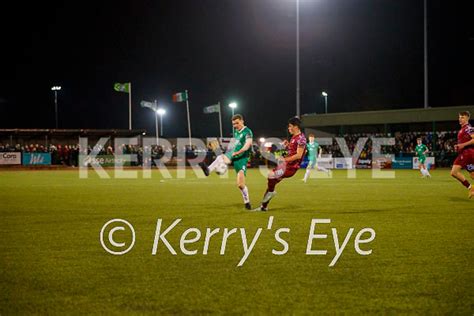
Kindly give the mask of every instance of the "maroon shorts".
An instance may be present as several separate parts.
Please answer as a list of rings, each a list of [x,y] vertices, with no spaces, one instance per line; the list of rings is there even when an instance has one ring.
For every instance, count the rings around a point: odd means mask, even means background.
[[[465,169],[469,172],[474,172],[474,150],[472,149],[468,149],[470,150],[465,150],[458,154],[458,155],[455,161],[454,160],[454,165],[458,165]]]
[[[298,168],[294,168],[294,167],[283,164],[281,164],[279,165],[273,169],[273,172],[275,176],[274,179],[276,179],[279,181],[283,180],[281,179],[292,177],[298,170]]]

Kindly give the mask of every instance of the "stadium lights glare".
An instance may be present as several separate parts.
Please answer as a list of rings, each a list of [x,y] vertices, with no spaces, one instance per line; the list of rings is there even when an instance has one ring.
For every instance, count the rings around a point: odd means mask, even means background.
[[[166,111],[167,110],[160,108],[156,110],[156,113],[161,116],[162,116],[167,113],[166,112]]]
[[[54,86],[52,87],[51,88],[52,91],[57,91],[61,90],[61,86]]]
[[[265,142],[265,138],[263,137],[262,136],[259,140],[260,143],[264,143]]]
[[[235,108],[237,108],[237,103],[235,102],[231,102],[229,105],[229,106],[232,110],[232,117],[234,116]],[[232,128],[232,133],[234,136],[235,132],[235,131],[233,127]]]
[[[327,97],[328,95],[324,90],[322,93],[322,96]]]

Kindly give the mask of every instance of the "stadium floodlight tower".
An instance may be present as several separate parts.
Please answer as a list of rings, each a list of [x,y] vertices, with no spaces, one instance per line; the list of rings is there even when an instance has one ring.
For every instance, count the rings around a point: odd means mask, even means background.
[[[51,87],[51,89],[54,93],[55,111],[55,127],[57,130],[58,126],[58,102],[57,98],[58,92],[59,91],[61,90],[61,86],[55,86]]]
[[[232,117],[234,116],[235,108],[237,108],[237,103],[235,102],[231,102],[229,105],[229,106],[232,110]],[[232,133],[234,137],[235,131],[233,127],[232,126]]]
[[[166,113],[166,110],[162,108],[158,108],[156,111],[156,114],[160,116],[160,136],[163,136],[163,123],[162,118],[163,120],[163,115],[167,114]]]
[[[327,92],[323,91],[322,94],[323,98],[324,96],[325,104],[325,114],[327,114],[327,100],[328,96]]]

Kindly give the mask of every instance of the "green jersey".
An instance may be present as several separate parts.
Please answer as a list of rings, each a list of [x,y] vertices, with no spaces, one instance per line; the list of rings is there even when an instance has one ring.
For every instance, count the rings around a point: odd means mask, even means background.
[[[312,143],[308,142],[307,145],[308,159],[311,160],[315,160],[317,156],[319,147],[319,145],[316,141]]]
[[[251,139],[253,138],[253,134],[251,130],[246,126],[245,126],[239,131],[235,130],[234,137],[234,147],[232,152],[236,152],[243,148],[247,139]],[[237,156],[234,156],[233,159],[239,159],[244,157],[249,158],[252,148],[251,146],[249,149],[242,153]]]
[[[425,157],[425,151],[429,150],[428,149],[428,147],[426,145],[422,144],[421,145],[417,145],[415,149],[416,154],[418,157],[419,158]]]

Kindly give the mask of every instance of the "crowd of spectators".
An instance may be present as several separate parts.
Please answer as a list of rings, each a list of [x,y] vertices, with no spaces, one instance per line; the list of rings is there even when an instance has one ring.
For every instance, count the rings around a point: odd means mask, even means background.
[[[0,152],[11,152],[34,153],[51,153],[51,164],[57,165],[78,166],[79,147],[77,144],[73,145],[57,145],[51,144],[47,146],[38,144],[22,145],[18,144],[14,145],[6,144],[7,145],[0,144]]]
[[[353,152],[359,140],[364,137],[368,138],[363,147],[360,157],[363,159],[370,158],[372,150],[372,142],[371,137],[384,138],[394,138],[396,143],[392,146],[381,146],[382,150],[381,154],[393,154],[397,156],[413,156],[417,138],[421,137],[424,143],[429,149],[431,154],[436,157],[437,163],[449,165],[456,154],[454,148],[457,141],[457,131],[440,131],[438,132],[406,132],[368,134],[347,134],[339,136],[344,138],[349,151]],[[195,158],[199,155],[206,155],[207,160],[211,160],[216,156],[211,148],[198,148],[195,146],[186,146],[182,148],[177,148],[174,144],[169,147],[152,145],[143,147],[136,145],[121,145],[119,154],[131,154],[137,156],[137,161],[131,163],[134,165],[143,165],[149,161],[143,161],[144,151],[155,160],[157,160],[164,156],[169,157],[186,157],[186,159],[191,159]],[[78,144],[64,145],[49,144],[48,146],[38,144],[20,145],[0,144],[0,152],[9,152],[11,151],[29,153],[35,152],[42,153],[51,153],[51,160],[53,165],[60,165],[77,166],[80,149]],[[336,139],[334,137],[332,145],[326,145],[322,146],[322,150],[323,154],[329,154],[335,157],[344,157],[343,153]],[[254,145],[251,160],[253,164],[258,164],[263,161],[259,146]],[[110,145],[97,148],[100,155],[115,155],[115,148]],[[89,154],[94,149],[90,146],[82,153]]]
[[[381,154],[392,154],[399,157],[408,156],[414,156],[417,142],[417,138],[421,138],[423,143],[427,146],[430,152],[436,159],[438,165],[443,166],[451,164],[456,154],[454,146],[457,142],[457,131],[441,131],[437,132],[406,132],[366,134],[362,133],[358,134],[350,134],[340,135],[345,139],[347,147],[352,154],[357,145],[357,142],[362,138],[367,137],[368,139],[361,151],[360,159],[365,159],[371,157],[373,143],[371,138],[394,138],[396,144],[389,146],[381,146]],[[330,154],[334,157],[342,157],[344,156],[338,143],[335,138],[332,145],[326,146],[322,146],[323,154]]]
[[[14,145],[0,143],[0,152],[44,153],[51,153],[51,163],[55,165],[78,166],[79,160],[80,148],[79,144],[65,145],[60,145],[50,144],[47,146],[39,144],[22,145],[18,144]],[[179,150],[174,144],[170,147],[153,145],[144,147],[136,145],[121,145],[118,154],[129,155],[136,155],[137,159],[130,164],[136,166],[140,166],[144,163],[150,163],[143,160],[144,158],[144,150],[154,161],[166,156],[171,158],[183,155],[188,159],[196,158],[200,152],[205,156],[209,151],[204,148],[198,148],[195,146],[185,146]],[[95,148],[89,146],[81,152],[87,155],[94,150],[97,155],[115,155],[115,148],[112,146],[98,146]]]

